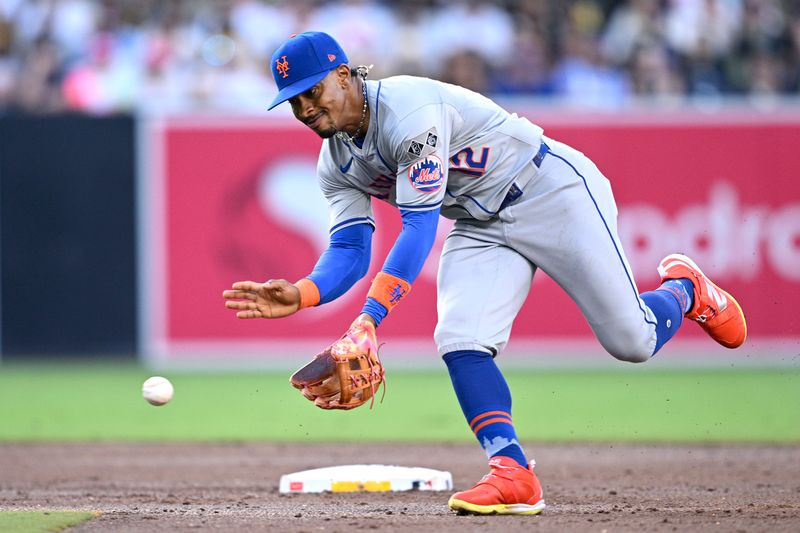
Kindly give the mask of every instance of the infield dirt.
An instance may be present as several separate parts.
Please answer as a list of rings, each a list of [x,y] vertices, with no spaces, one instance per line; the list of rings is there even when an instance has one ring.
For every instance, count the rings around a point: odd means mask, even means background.
[[[0,509],[62,509],[99,511],[101,516],[68,531],[72,533],[107,531],[300,531],[351,532],[355,530],[404,531],[622,531],[735,531],[784,532],[800,530],[800,446],[726,445],[693,446],[596,444],[527,444],[526,451],[536,458],[548,506],[542,515],[530,517],[490,517],[456,516],[445,506],[450,493],[430,492],[280,495],[277,486],[281,474],[324,466],[371,463],[429,467],[451,471],[457,491],[469,487],[486,472],[486,461],[478,447],[464,444],[343,444],[307,445],[247,443],[243,444],[150,444],[146,443],[40,444],[0,444]]]

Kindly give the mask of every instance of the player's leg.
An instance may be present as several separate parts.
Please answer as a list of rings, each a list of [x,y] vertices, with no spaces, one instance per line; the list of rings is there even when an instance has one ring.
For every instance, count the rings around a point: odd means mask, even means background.
[[[444,359],[447,364],[453,386],[466,419],[489,459],[490,473],[471,489],[453,494],[448,503],[450,508],[461,513],[486,514],[538,514],[545,506],[541,485],[529,464],[517,438],[511,415],[511,395],[505,380],[490,354],[480,351],[455,351],[445,354]]]
[[[504,348],[510,335],[511,325],[529,290],[534,270],[527,260],[512,250],[493,241],[491,224],[458,222],[447,239],[441,258],[437,282],[438,292],[437,306],[439,318],[435,333],[435,340],[448,369],[455,392],[467,422],[489,457],[501,455],[511,458],[525,466],[527,461],[516,437],[511,417],[511,395],[503,376],[492,358]]]
[[[522,256],[497,242],[503,238],[499,224],[458,222],[447,241],[442,256],[438,279],[438,302],[439,320],[435,335],[437,344],[450,373],[452,384],[465,418],[490,460],[490,473],[474,488],[453,495],[449,502],[450,507],[459,512],[485,514],[538,514],[544,507],[541,486],[529,465],[515,433],[511,412],[511,395],[505,380],[492,356],[503,349],[509,338],[512,322],[527,295],[535,268]]]
[[[641,315],[634,309],[632,296],[638,292],[618,236],[616,222],[617,210],[609,182],[588,158],[563,144],[554,142],[549,163],[541,174],[551,173],[550,179],[571,180],[578,186],[569,188],[573,197],[569,203],[573,213],[570,219],[572,249],[579,258],[570,258],[569,264],[585,267],[581,270],[576,270],[563,262],[564,253],[547,256],[548,266],[536,259],[542,269],[561,279],[560,283],[574,296],[604,347],[617,357],[626,360],[643,361],[649,359],[645,346],[651,343],[635,343],[636,338],[645,339],[640,333],[654,327],[655,335],[650,357],[678,332],[683,316],[696,320],[714,340],[730,349],[740,346],[746,338],[746,321],[738,302],[728,293],[710,281],[691,259],[680,254],[668,255],[658,267],[662,282],[658,289],[640,294],[638,305]],[[627,320],[621,316],[614,324],[614,310],[625,311],[639,320]],[[621,339],[626,343],[633,342],[628,349],[618,344]]]
[[[511,413],[512,401],[510,391],[502,374],[489,353],[477,350],[460,350],[448,352],[443,356],[460,406],[470,428],[490,459],[499,456],[510,458],[525,467],[528,461],[516,436]]]
[[[549,140],[550,152],[544,159],[536,179],[525,190],[522,201],[508,208],[500,214],[509,226],[512,244],[555,280],[577,303],[598,339],[606,350],[618,359],[633,362],[645,362],[675,333],[680,325],[683,312],[673,293],[664,290],[640,296],[619,239],[616,226],[617,211],[609,182],[591,161],[582,154],[561,143]]]

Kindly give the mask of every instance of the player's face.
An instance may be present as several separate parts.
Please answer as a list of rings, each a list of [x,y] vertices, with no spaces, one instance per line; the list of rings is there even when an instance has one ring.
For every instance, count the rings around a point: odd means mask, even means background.
[[[289,99],[295,117],[310,128],[322,138],[330,138],[337,132],[342,125],[338,124],[341,120],[344,110],[346,93],[339,83],[334,70],[332,73],[311,88],[297,96]]]

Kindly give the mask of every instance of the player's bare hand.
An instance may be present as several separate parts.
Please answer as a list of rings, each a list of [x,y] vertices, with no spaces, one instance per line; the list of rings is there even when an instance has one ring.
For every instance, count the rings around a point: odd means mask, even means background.
[[[300,290],[288,281],[282,280],[270,280],[265,283],[259,283],[251,281],[242,281],[234,283],[231,289],[223,291],[223,296],[226,301],[226,307],[237,311],[236,316],[241,319],[258,318],[276,318],[288,316],[300,310]]]

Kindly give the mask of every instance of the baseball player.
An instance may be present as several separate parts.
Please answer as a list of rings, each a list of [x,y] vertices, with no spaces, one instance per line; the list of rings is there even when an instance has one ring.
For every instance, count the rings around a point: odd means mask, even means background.
[[[344,337],[325,352],[330,357],[362,346],[368,352],[375,346],[374,330],[407,296],[434,243],[439,215],[456,220],[442,252],[438,278],[438,322],[434,336],[466,420],[489,458],[490,472],[471,489],[452,495],[448,506],[459,513],[538,515],[545,507],[541,486],[514,432],[509,389],[493,358],[505,349],[514,319],[527,296],[534,273],[541,268],[575,300],[601,344],[615,358],[630,362],[647,362],[677,332],[684,316],[694,320],[716,341],[729,348],[739,347],[746,338],[746,322],[741,307],[731,295],[713,283],[689,257],[675,253],[664,258],[658,267],[662,283],[656,290],[639,294],[617,232],[617,211],[610,184],[593,162],[577,150],[544,135],[541,128],[467,89],[424,78],[401,76],[368,82],[366,67],[349,68],[347,56],[334,39],[325,33],[307,32],[289,38],[271,57],[271,69],[279,91],[270,108],[288,100],[295,117],[324,139],[318,163],[318,181],[330,208],[330,244],[308,276],[298,281],[236,282],[223,296],[239,318],[277,318],[332,301],[344,293],[368,271],[374,220],[370,203],[375,199],[397,206],[404,227],[372,283],[362,311]],[[318,389],[304,386],[303,393],[323,408],[350,408],[350,398],[329,380],[318,380]],[[367,372],[348,381],[380,383],[382,375],[371,362]],[[321,355],[301,371],[298,383],[327,365]]]

